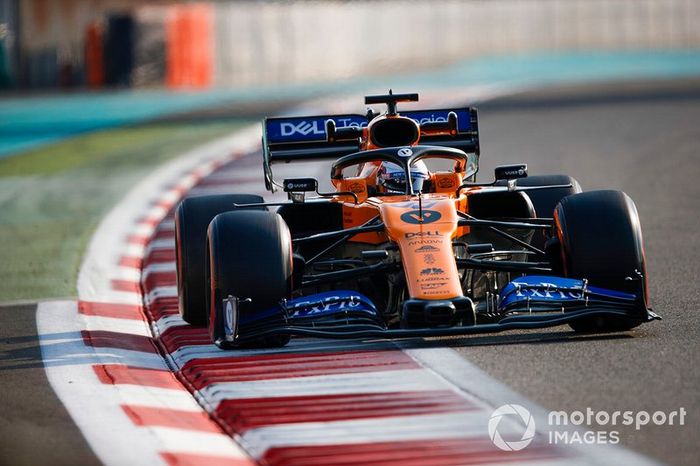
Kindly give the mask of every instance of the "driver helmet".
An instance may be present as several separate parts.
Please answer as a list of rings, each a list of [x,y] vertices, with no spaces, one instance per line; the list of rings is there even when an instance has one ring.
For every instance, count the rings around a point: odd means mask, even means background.
[[[405,173],[402,167],[392,162],[382,162],[377,173],[377,184],[379,192],[390,193],[398,193],[402,194],[406,193],[406,184]],[[431,177],[425,163],[419,160],[412,165],[410,169],[410,173],[412,186],[415,193],[423,191],[424,183]]]

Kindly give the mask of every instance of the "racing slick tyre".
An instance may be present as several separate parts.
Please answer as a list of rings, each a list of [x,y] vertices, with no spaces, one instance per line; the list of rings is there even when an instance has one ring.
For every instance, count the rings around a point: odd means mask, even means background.
[[[576,194],[562,198],[554,213],[554,226],[560,245],[562,271],[564,276],[579,279],[587,279],[590,284],[604,288],[636,294],[642,298],[632,318],[599,317],[579,320],[569,324],[576,332],[599,332],[628,330],[642,323],[646,317],[647,289],[645,256],[641,229],[637,210],[631,198],[621,191],[602,190]]]
[[[186,198],[180,202],[175,213],[176,271],[180,315],[188,324],[206,326],[205,279],[204,267],[205,261],[207,229],[210,222],[218,214],[232,210],[234,203],[239,204],[258,203],[263,202],[262,196],[243,194],[227,194],[223,195],[211,195]],[[264,206],[255,209],[267,210]]]
[[[217,215],[210,224],[207,237],[207,281],[209,285],[207,299],[209,332],[213,341],[221,348],[243,347],[282,347],[290,341],[290,335],[276,335],[245,341],[239,345],[226,340],[226,324],[230,327],[229,333],[243,338],[252,325],[279,325],[284,323],[282,311],[269,313],[256,323],[250,324],[250,318],[261,312],[277,308],[282,300],[290,296],[292,271],[292,249],[289,230],[282,217],[275,213],[255,211],[236,211]],[[240,301],[235,318],[236,324],[225,322],[224,299],[235,297]],[[250,302],[242,303],[250,298]]]
[[[522,187],[543,186],[564,185],[571,184],[571,187],[565,188],[556,188],[528,191],[526,193],[535,208],[536,216],[542,218],[551,218],[556,206],[564,197],[582,192],[581,186],[577,180],[572,177],[565,175],[536,175],[523,178],[517,180],[517,185]],[[542,230],[534,232],[531,242],[532,245],[543,250],[545,249],[545,244],[548,239]]]

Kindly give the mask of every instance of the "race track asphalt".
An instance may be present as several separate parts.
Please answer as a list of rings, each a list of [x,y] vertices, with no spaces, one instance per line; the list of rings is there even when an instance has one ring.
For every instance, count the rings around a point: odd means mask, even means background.
[[[0,465],[15,466],[48,464],[63,465],[99,465],[100,463],[87,444],[81,433],[51,388],[44,370],[37,334],[35,304],[0,305]]]
[[[466,358],[528,398],[551,410],[623,410],[672,411],[683,407],[688,411],[684,427],[619,428],[622,445],[671,464],[698,464],[700,429],[700,334],[700,293],[696,282],[700,274],[698,259],[700,219],[700,79],[567,87],[522,94],[479,104],[482,141],[482,180],[487,180],[497,164],[528,162],[530,174],[565,173],[576,177],[585,189],[617,188],[626,191],[637,203],[645,236],[653,308],[665,319],[626,333],[611,335],[576,336],[565,328],[534,332],[512,332],[504,335],[432,340],[417,346],[450,346]],[[1,358],[0,464],[88,464],[97,462],[49,386],[40,361],[33,305],[0,306]]]

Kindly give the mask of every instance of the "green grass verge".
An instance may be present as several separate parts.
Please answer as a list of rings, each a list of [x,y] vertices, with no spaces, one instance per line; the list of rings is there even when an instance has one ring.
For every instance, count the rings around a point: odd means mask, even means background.
[[[0,301],[75,296],[77,275],[85,247],[100,220],[119,199],[137,182],[157,165],[215,137],[222,136],[249,122],[240,120],[231,122],[149,124],[137,127],[115,129],[81,136],[19,155],[0,160]]]

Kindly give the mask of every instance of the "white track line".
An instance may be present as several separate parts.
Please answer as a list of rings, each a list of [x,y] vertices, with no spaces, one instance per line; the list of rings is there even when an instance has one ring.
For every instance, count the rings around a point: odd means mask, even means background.
[[[367,393],[450,390],[451,385],[420,369],[382,371],[276,379],[263,380],[257,381],[213,383],[198,391],[199,395],[206,400],[207,404],[216,408],[221,401],[228,399],[271,398],[293,396],[314,396]]]
[[[253,456],[260,457],[270,448],[275,447],[309,445],[323,445],[440,439],[488,437],[484,427],[488,422],[488,413],[481,411],[469,411],[415,416],[403,416],[392,418],[384,418],[278,425],[252,429],[242,436],[244,442],[251,447]],[[515,429],[504,429],[504,433],[516,431]]]
[[[207,455],[243,459],[249,457],[232,438],[224,435],[200,432],[190,430],[161,427],[151,427],[150,429],[161,438],[165,439],[163,443],[163,449],[170,453],[189,453],[194,452]]]
[[[152,328],[155,335],[161,335],[167,330],[171,328],[189,325],[181,318],[179,314],[174,315],[170,315],[162,317],[152,324]]]
[[[158,263],[150,264],[143,268],[143,273],[142,278],[145,279],[150,275],[154,273],[175,272],[176,268],[176,262],[165,262],[163,263]]]
[[[100,460],[111,465],[153,465],[164,464],[157,451],[163,446],[158,438],[146,431],[135,428],[132,422],[121,408],[121,401],[113,387],[100,383],[92,368],[91,362],[101,361],[100,356],[94,353],[92,348],[85,346],[78,332],[82,325],[74,302],[48,302],[39,304],[37,314],[37,328],[47,376],[52,387]]]
[[[121,364],[133,367],[165,370],[169,367],[158,354],[114,348],[95,348],[84,345],[80,331],[85,329],[84,324],[80,322],[76,307],[76,303],[71,301],[67,307],[64,301],[50,301],[40,303],[38,311],[44,312],[44,316],[37,316],[37,322],[42,324],[39,335],[45,367],[66,367],[89,366],[96,364]],[[63,332],[54,331],[53,329],[62,319],[70,324],[70,330]],[[39,317],[43,318],[39,322]]]
[[[122,334],[134,335],[147,337],[151,337],[150,327],[144,320],[125,319],[97,316],[83,316],[85,323],[85,328],[89,330],[98,330],[109,331]]]
[[[176,286],[165,286],[161,287],[157,287],[150,291],[148,293],[144,298],[146,303],[154,303],[157,299],[162,298],[176,298],[178,295]]]
[[[201,406],[194,399],[189,392],[179,389],[170,389],[140,385],[124,384],[114,385],[122,401],[122,405],[148,407],[166,410],[173,410],[191,412],[202,412]]]

